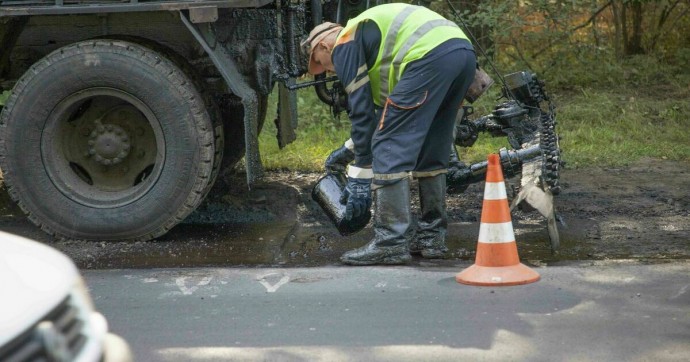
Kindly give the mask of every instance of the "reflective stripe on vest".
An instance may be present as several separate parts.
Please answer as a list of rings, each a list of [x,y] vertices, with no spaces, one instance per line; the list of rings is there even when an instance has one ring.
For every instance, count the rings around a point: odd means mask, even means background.
[[[384,42],[383,53],[379,53],[380,64],[380,92],[379,99],[380,105],[384,104],[386,99],[389,95],[389,79],[391,63],[393,55],[393,51],[396,43],[398,32],[409,15],[418,9],[414,6],[409,6],[399,13],[394,19],[388,31]]]
[[[458,27],[455,23],[445,19],[435,19],[437,20],[432,20],[419,27],[404,43],[393,60],[393,74],[397,76],[401,76],[401,66],[404,58],[407,53],[417,41],[430,31],[438,27],[445,26],[451,26]],[[387,89],[383,85],[382,83],[382,89]]]
[[[382,39],[377,58],[374,65],[368,70],[374,103],[380,106],[384,105],[386,99],[399,80],[407,64],[422,57],[441,43],[453,38],[468,39],[456,24],[423,7],[404,4],[385,4],[370,9],[350,20],[340,34],[353,33],[360,23],[369,20],[374,21],[377,25],[381,32]],[[348,90],[356,90],[362,85],[359,81],[357,86],[348,87]]]

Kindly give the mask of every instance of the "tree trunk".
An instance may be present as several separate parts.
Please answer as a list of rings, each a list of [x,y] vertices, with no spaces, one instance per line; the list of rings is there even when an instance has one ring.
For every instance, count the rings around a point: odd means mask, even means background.
[[[621,8],[621,25],[622,39],[622,43],[623,55],[627,55],[628,51],[629,38],[628,35],[628,27],[627,10],[628,6],[627,1],[623,0]]]
[[[642,27],[643,15],[642,1],[634,1],[629,5],[632,13],[632,33],[626,44],[626,55],[644,54],[645,52],[642,46],[642,35],[643,31]]]
[[[616,53],[620,56],[627,56],[645,53],[642,43],[643,33],[643,2],[640,0],[615,0],[612,4],[615,28],[615,41]]]
[[[621,9],[622,5],[621,1],[613,1],[611,6],[613,15],[615,34],[614,44],[615,48],[615,54],[618,56],[622,56],[623,51],[622,47],[623,41],[623,23],[621,15]]]

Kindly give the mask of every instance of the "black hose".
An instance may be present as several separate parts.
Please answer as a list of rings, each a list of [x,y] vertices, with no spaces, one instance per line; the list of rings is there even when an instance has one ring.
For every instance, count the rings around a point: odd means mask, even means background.
[[[315,27],[323,22],[323,12],[321,4],[321,0],[311,0],[311,10],[312,26]],[[325,83],[319,83],[314,86],[315,91],[318,99],[332,107],[333,101],[328,92]],[[325,79],[325,73],[323,74],[315,75],[314,77],[315,81],[319,81]],[[309,28],[308,31],[312,31]]]
[[[317,26],[323,22],[323,12],[321,4],[321,0],[311,0],[311,10],[313,27]],[[315,91],[318,98],[324,103],[330,106],[334,106],[334,101],[328,91],[325,83],[319,83],[314,86]],[[326,76],[324,72],[323,74],[315,75],[314,77],[315,81],[322,81]]]
[[[314,27],[322,23],[323,21],[323,13],[321,5],[321,0],[311,0],[311,10],[312,26]]]

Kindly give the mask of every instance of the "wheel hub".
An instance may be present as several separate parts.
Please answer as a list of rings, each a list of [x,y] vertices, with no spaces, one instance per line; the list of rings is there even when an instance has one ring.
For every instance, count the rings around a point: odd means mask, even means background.
[[[89,136],[89,153],[94,159],[98,163],[106,166],[118,164],[128,155],[131,149],[129,136],[123,128],[117,125],[111,124],[102,125],[99,119],[96,123],[96,128]]]
[[[87,206],[101,208],[128,204],[140,198],[150,190],[161,171],[165,149],[159,122],[147,106],[128,94],[108,88],[93,88],[66,98],[54,112],[56,118],[45,132],[48,136],[42,146],[42,155],[46,169],[53,183],[67,196],[73,200]]]

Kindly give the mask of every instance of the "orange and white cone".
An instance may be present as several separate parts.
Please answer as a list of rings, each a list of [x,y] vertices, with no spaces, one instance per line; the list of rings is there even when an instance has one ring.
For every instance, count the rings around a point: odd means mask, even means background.
[[[456,275],[456,281],[463,284],[486,286],[504,286],[526,284],[538,281],[541,277],[535,271],[520,263],[511,218],[500,160],[498,154],[490,154],[488,158],[488,166],[476,256],[475,264]]]

